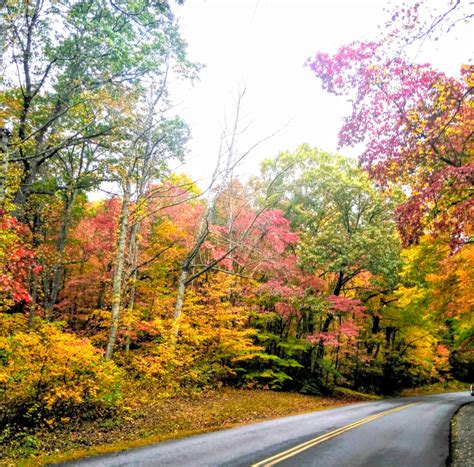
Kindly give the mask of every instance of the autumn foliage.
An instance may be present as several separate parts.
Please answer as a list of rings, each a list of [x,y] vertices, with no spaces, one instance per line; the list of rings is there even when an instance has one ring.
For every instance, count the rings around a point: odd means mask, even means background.
[[[0,310],[5,310],[16,304],[27,303],[31,301],[27,283],[29,274],[36,274],[41,270],[34,258],[34,253],[22,239],[22,230],[24,235],[24,227],[14,218],[5,213],[0,211]]]
[[[473,164],[472,128],[474,124],[472,106],[473,72],[472,66],[464,64],[458,78],[450,77],[426,64],[407,63],[402,57],[387,57],[378,43],[356,43],[341,48],[336,54],[318,53],[315,59],[308,62],[311,69],[321,81],[324,89],[333,94],[349,96],[352,100],[352,113],[347,116],[339,134],[340,146],[353,145],[363,142],[367,144],[360,156],[361,163],[375,179],[383,184],[392,183],[406,185],[410,191],[409,197],[397,210],[398,226],[405,244],[415,243],[427,228],[432,233],[447,232],[453,246],[463,244],[470,233],[470,222],[473,213],[472,196]]]
[[[121,387],[153,387],[163,398],[194,394],[223,385],[327,394],[343,389],[394,395],[403,389],[458,378],[465,381],[474,380],[473,263],[473,149],[472,66],[463,65],[457,77],[387,53],[382,43],[364,42],[346,45],[332,55],[320,51],[307,65],[327,92],[348,98],[352,107],[339,133],[340,147],[362,145],[359,161],[305,145],[263,161],[259,175],[243,182],[233,172],[242,155],[237,152],[238,111],[233,135],[224,133],[214,176],[206,189],[172,169],[185,155],[189,129],[179,117],[169,117],[168,72],[190,79],[199,67],[189,62],[167,2],[124,1],[119,12],[113,2],[77,2],[66,16],[67,2],[6,2],[8,24],[6,52],[13,68],[1,88],[0,129],[0,426],[7,438],[25,427],[50,426],[82,417],[103,419],[121,409]],[[32,34],[34,53],[19,53],[24,35]]]
[[[2,360],[0,371],[1,418],[0,423],[4,426],[9,423],[22,423],[35,424],[44,419],[50,426],[65,417],[95,417],[99,414],[106,415],[118,407],[120,400],[120,372],[113,363],[103,361],[102,352],[92,346],[88,340],[63,331],[55,324],[37,324],[34,329],[28,329],[25,320],[17,316],[2,316],[1,321],[4,334],[0,338],[0,353]]]

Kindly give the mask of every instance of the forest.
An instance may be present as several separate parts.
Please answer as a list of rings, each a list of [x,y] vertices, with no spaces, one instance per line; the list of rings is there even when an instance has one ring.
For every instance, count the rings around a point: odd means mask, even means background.
[[[202,65],[189,60],[171,4],[165,1],[7,0],[2,7],[3,71],[0,83],[0,427],[4,441],[27,427],[66,423],[71,419],[111,417],[123,410],[124,387],[151,387],[165,398],[183,397],[225,387],[332,395],[342,388],[367,394],[394,395],[405,389],[453,380],[474,382],[473,243],[473,66],[464,64],[455,78],[426,64],[413,63],[400,54],[394,41],[348,43],[335,53],[317,52],[305,63],[317,86],[351,103],[339,135],[341,155],[305,144],[267,156],[257,175],[240,180],[235,169],[263,140],[243,149],[239,141],[246,92],[238,92],[233,117],[223,129],[211,179],[206,185],[173,168],[185,159],[191,128],[174,112],[169,82],[198,80]],[[422,25],[416,6],[396,11],[390,26],[399,29],[407,17],[415,37]],[[358,159],[344,156],[344,146],[364,145]]]

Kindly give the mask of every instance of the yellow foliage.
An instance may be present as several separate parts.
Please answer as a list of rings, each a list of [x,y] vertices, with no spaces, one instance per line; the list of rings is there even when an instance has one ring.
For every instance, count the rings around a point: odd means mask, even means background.
[[[3,363],[0,367],[0,407],[6,419],[16,417],[38,417],[63,415],[81,407],[94,408],[100,411],[107,410],[117,406],[120,400],[120,372],[113,362],[107,362],[102,358],[102,353],[91,345],[89,341],[64,332],[52,324],[39,324],[35,330],[16,329],[9,337],[0,337],[0,353]],[[17,328],[17,320],[12,319],[13,323],[7,323],[11,330]]]
[[[474,281],[474,247],[471,243],[463,247],[456,255],[447,257],[440,265],[439,269],[434,273],[427,275],[427,280],[432,291],[433,300],[432,307],[433,309],[442,311],[446,316],[453,317],[464,317],[468,318],[474,316],[474,294],[472,293]]]
[[[24,331],[27,327],[27,318],[22,314],[17,314],[9,315],[4,313],[0,313],[0,338],[9,336],[19,331]]]
[[[170,318],[174,297],[170,300],[165,291],[158,290],[155,299],[156,307],[153,312],[162,314],[156,318],[141,321],[136,313],[127,318],[132,327],[135,341],[143,340],[139,350],[134,350],[128,358],[128,363],[133,371],[148,380],[154,380],[170,394],[185,388],[192,389],[216,384],[221,379],[234,373],[233,364],[262,349],[252,343],[255,330],[247,327],[248,311],[242,304],[233,303],[232,296],[237,294],[238,285],[234,276],[219,273],[210,275],[199,287],[189,289],[186,295],[182,314],[179,323],[179,333],[177,338],[174,334],[177,324]]]
[[[420,302],[426,298],[426,290],[415,286],[413,287],[409,287],[399,286],[396,292],[396,296],[398,297],[398,304],[400,308],[404,308],[416,302]]]
[[[426,378],[431,378],[442,379],[442,374],[449,369],[449,351],[445,346],[439,345],[437,340],[434,336],[429,334],[418,327],[413,327],[406,330],[404,337],[405,343],[405,351],[403,354],[403,360],[410,365],[410,373],[414,376],[423,376]]]

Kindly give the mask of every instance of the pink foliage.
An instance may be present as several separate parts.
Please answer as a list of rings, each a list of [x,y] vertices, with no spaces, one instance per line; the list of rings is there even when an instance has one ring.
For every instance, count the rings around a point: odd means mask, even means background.
[[[294,313],[295,311],[293,307],[289,304],[284,302],[277,302],[275,305],[275,311],[281,316],[286,317]]]
[[[348,298],[340,296],[336,296],[332,295],[327,298],[330,303],[332,310],[336,313],[344,315],[353,315],[356,317],[365,317],[365,307],[361,304],[360,300]]]
[[[336,329],[325,332],[321,332],[315,333],[307,337],[308,341],[315,345],[321,343],[327,346],[334,347],[338,347],[345,343],[353,343],[355,338],[359,336],[361,327],[352,319],[349,318],[337,326]]]
[[[472,150],[472,127],[474,123],[474,115],[472,109],[472,66],[462,66],[460,79],[453,78],[424,64],[407,63],[401,57],[387,58],[382,54],[381,45],[374,43],[355,43],[340,48],[336,54],[318,53],[313,60],[308,60],[309,67],[320,79],[325,90],[336,95],[347,95],[352,103],[352,113],[347,116],[339,134],[339,144],[352,146],[364,142],[366,147],[360,155],[361,163],[378,182],[384,184],[391,182],[411,185],[412,196],[398,211],[398,222],[401,234],[406,244],[415,243],[427,225],[427,219],[436,218],[431,230],[451,233],[452,244],[461,243],[466,238],[465,229],[472,217],[473,201],[470,192],[474,175],[474,167],[468,155]],[[445,209],[433,210],[433,206],[443,205],[444,200]]]
[[[338,347],[340,344],[339,337],[339,333],[335,331],[325,333],[321,332],[311,335],[307,337],[308,341],[314,345],[321,343],[328,346],[334,347]]]

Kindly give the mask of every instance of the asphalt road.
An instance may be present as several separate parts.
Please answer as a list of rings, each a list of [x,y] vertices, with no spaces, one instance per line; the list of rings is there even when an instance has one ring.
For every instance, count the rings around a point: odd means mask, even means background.
[[[179,467],[222,466],[338,466],[429,467],[444,466],[449,453],[449,432],[450,418],[462,404],[473,401],[467,392],[396,399],[356,404],[339,408],[283,418],[196,436],[69,463],[66,465],[89,466],[175,466]]]

